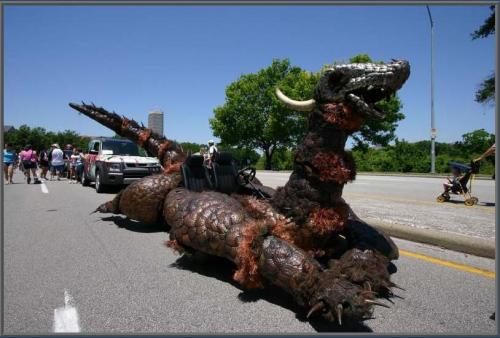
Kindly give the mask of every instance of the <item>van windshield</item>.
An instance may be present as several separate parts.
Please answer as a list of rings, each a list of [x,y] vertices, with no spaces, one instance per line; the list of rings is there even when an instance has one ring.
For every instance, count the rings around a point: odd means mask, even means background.
[[[105,140],[102,145],[102,149],[105,150],[112,150],[114,155],[141,156],[138,147],[133,143],[127,141],[119,140]]]

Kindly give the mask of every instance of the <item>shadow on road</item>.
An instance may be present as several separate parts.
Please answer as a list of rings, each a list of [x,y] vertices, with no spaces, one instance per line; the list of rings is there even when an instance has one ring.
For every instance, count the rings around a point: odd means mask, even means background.
[[[150,225],[135,221],[125,217],[113,215],[114,216],[104,217],[101,219],[104,221],[112,221],[120,228],[135,232],[144,233],[167,232],[166,226],[159,224]]]
[[[251,290],[243,290],[239,284],[233,280],[232,276],[235,269],[235,265],[226,259],[208,255],[197,252],[192,255],[183,255],[170,265],[172,267],[193,272],[205,276],[215,278],[221,281],[228,283],[242,291],[237,298],[243,302],[254,302],[261,299],[286,309],[295,313],[298,320],[302,322],[308,322],[318,332],[372,332],[371,328],[363,324],[358,323],[354,324],[344,323],[343,327],[335,323],[329,322],[320,317],[311,318],[310,320],[306,319],[306,310],[298,305],[292,300],[291,296],[281,289],[273,285],[267,286],[263,289]]]
[[[454,199],[452,199],[446,202],[447,203],[458,205],[464,205],[464,200]],[[495,207],[495,202],[485,202],[479,201],[477,205],[481,206],[494,207]]]

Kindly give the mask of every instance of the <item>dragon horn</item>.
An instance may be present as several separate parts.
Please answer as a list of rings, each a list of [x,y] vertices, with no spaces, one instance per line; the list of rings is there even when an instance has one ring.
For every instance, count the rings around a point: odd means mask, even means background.
[[[338,304],[336,308],[337,310],[337,319],[340,326],[342,326],[342,320],[343,308],[341,304]]]
[[[315,313],[322,310],[325,306],[325,304],[321,301],[317,303],[311,308],[306,317],[308,319]]]
[[[316,100],[312,99],[305,101],[297,101],[289,98],[281,92],[279,88],[276,87],[276,95],[278,99],[282,102],[289,108],[293,110],[307,112],[312,111],[315,106]]]
[[[389,308],[391,307],[383,303],[368,299],[366,299],[365,302],[371,304],[380,306],[388,308]]]

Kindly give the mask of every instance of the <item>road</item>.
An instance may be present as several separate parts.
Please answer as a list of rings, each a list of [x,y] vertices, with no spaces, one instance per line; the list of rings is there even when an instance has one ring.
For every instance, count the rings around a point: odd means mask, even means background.
[[[229,332],[252,333],[308,333],[330,331],[371,331],[379,333],[403,333],[492,334],[496,333],[496,322],[488,318],[495,309],[495,264],[493,260],[471,256],[401,240],[396,241],[402,252],[395,264],[397,271],[393,276],[394,281],[407,290],[396,292],[405,299],[395,298],[391,309],[376,307],[374,318],[357,327],[341,327],[318,320],[305,321],[303,310],[298,309],[286,294],[275,288],[254,292],[244,292],[231,280],[232,266],[221,260],[198,261],[177,255],[163,245],[168,236],[161,227],[146,227],[135,222],[105,214],[89,214],[99,204],[112,198],[114,194],[97,194],[92,188],[61,181],[53,181],[38,185],[20,183],[4,186],[4,334],[48,334],[61,329],[61,311],[73,327],[84,333],[220,333]],[[16,174],[15,181],[22,182],[21,177]]]
[[[482,238],[495,238],[495,180],[473,180],[472,194],[480,199],[478,205],[470,207],[464,205],[462,196],[452,195],[452,200],[447,203],[437,203],[436,198],[442,191],[443,178],[430,178],[418,177],[358,175],[354,182],[346,184],[343,196],[357,214],[363,219],[411,226],[451,232]],[[256,175],[264,184],[273,187],[281,186],[285,184],[290,174],[285,172],[271,172],[261,171]]]

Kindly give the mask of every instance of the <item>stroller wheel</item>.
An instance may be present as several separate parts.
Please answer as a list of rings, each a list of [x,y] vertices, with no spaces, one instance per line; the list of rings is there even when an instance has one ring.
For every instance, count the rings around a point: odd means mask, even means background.
[[[449,200],[449,195],[447,199],[446,196],[442,195],[439,195],[436,199],[437,202],[442,203],[448,200]]]
[[[478,198],[476,197],[471,197],[471,198],[474,202],[474,204],[478,204]]]
[[[476,203],[475,202],[473,198],[468,198],[470,199],[466,199],[464,202],[466,206],[472,206]]]

